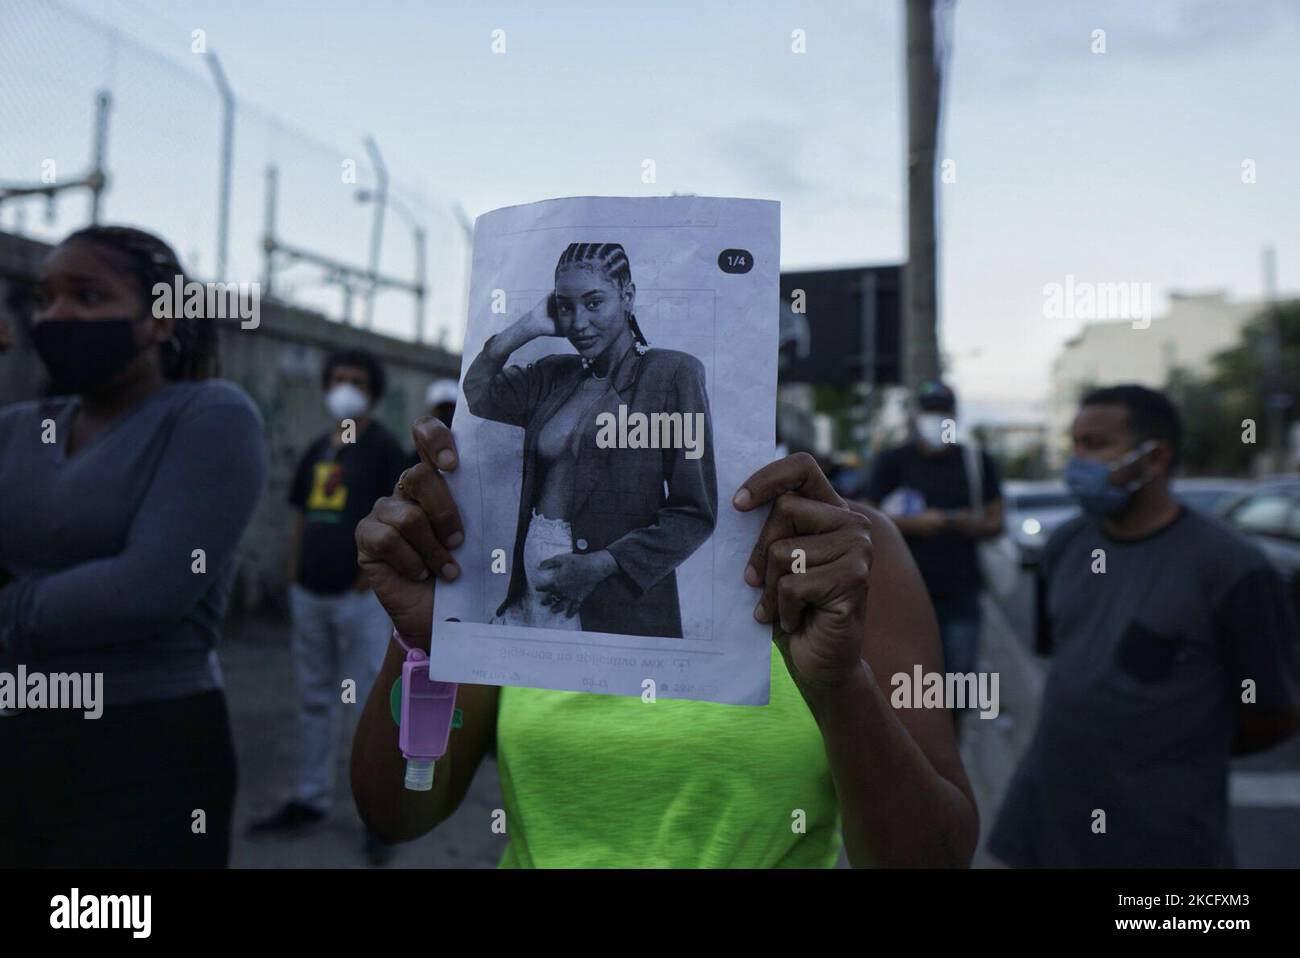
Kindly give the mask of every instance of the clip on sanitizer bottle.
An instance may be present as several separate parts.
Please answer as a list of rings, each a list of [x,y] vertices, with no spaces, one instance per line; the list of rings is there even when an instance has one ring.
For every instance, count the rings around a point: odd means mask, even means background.
[[[434,762],[446,752],[454,715],[458,683],[434,681],[429,678],[428,656],[421,649],[411,649],[407,654],[402,671],[400,712],[399,747],[407,761],[405,780],[405,789],[417,791],[428,791],[432,789]]]

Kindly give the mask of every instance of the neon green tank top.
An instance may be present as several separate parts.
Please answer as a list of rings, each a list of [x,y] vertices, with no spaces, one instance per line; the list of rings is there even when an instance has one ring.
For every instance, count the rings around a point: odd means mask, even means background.
[[[835,867],[841,846],[838,806],[821,734],[776,648],[772,648],[770,705],[757,707],[661,698],[649,704],[636,697],[505,687],[500,691],[497,732],[498,756],[509,843],[500,867]]]

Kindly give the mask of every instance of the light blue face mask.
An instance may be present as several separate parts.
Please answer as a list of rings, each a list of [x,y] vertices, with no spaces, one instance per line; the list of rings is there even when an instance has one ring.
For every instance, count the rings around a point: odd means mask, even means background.
[[[1066,485],[1070,493],[1087,513],[1097,516],[1111,516],[1122,510],[1128,503],[1134,493],[1148,482],[1149,478],[1139,479],[1122,486],[1113,485],[1110,480],[1113,473],[1134,463],[1153,449],[1156,443],[1152,440],[1147,440],[1115,464],[1077,457],[1072,458],[1067,465],[1064,476]]]

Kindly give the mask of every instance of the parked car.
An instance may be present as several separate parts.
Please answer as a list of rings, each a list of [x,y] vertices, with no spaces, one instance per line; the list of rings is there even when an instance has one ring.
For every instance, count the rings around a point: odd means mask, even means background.
[[[1253,489],[1255,484],[1247,480],[1224,478],[1178,478],[1173,481],[1173,495],[1192,509],[1211,515],[1221,515],[1224,510]]]
[[[1023,481],[1007,480],[1003,489],[1006,514],[1005,550],[1008,557],[1025,569],[1035,566],[1047,541],[1058,527],[1079,513],[1079,508],[1060,481]],[[1227,478],[1179,478],[1174,481],[1173,495],[1190,508],[1216,516],[1255,487],[1250,481]]]
[[[1282,575],[1297,608],[1300,613],[1300,477],[1263,481],[1247,494],[1233,501],[1223,514],[1227,522],[1258,544]]]
[[[1079,513],[1079,508],[1061,482],[1053,480],[1034,481],[1008,480],[1003,485],[1005,528],[999,550],[1018,567],[1029,568],[1036,564],[1047,541],[1058,527]]]

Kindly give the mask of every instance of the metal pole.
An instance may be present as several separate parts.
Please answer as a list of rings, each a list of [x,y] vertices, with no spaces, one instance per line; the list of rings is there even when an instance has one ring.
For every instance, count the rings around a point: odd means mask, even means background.
[[[457,202],[452,209],[464,234],[465,242],[463,260],[464,269],[463,274],[463,311],[462,315],[467,325],[470,305],[473,241],[473,221],[461,204]],[[440,344],[445,345],[445,329],[440,331]]]
[[[274,276],[274,257],[276,246],[275,234],[278,187],[278,168],[273,164],[266,167],[266,191],[264,211],[264,230],[263,237],[264,269],[262,287],[262,295],[268,298],[272,295]]]
[[[425,306],[427,275],[426,248],[426,234],[423,228],[416,226],[414,230],[414,241],[417,260],[416,267],[416,343],[423,343],[425,338]]]
[[[217,253],[217,281],[223,281],[227,278],[229,225],[235,103],[232,89],[229,85],[216,53],[212,51],[206,58],[222,100],[222,131],[220,161],[220,177],[218,207]]]
[[[862,370],[861,381],[874,387],[876,383],[876,366],[877,362],[876,349],[877,303],[877,273],[869,270],[863,272],[858,281],[859,305],[859,334],[861,339]]]
[[[905,385],[914,390],[922,381],[938,377],[935,191],[935,168],[938,110],[938,73],[935,54],[932,0],[906,0],[906,52],[908,151],[907,164],[908,186],[908,260],[904,272],[903,374]]]
[[[382,240],[384,215],[387,202],[388,182],[388,174],[381,155],[373,137],[368,136],[364,142],[375,170],[376,179],[369,265],[371,283],[367,297],[365,313],[365,324],[367,328],[373,328],[374,311]]]
[[[877,275],[874,271],[866,271],[860,278],[858,286],[859,294],[859,326],[861,342],[862,371],[855,393],[855,426],[869,427],[872,416],[872,407],[875,395],[876,379]],[[863,456],[868,452],[866,437],[854,435],[853,451]]]
[[[92,225],[99,223],[101,197],[107,183],[107,175],[104,168],[106,154],[109,112],[111,105],[111,94],[106,90],[100,90],[97,96],[94,138],[93,169],[87,178],[87,183],[91,191],[91,204],[90,217]]]

